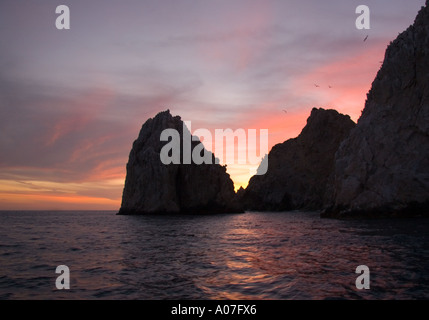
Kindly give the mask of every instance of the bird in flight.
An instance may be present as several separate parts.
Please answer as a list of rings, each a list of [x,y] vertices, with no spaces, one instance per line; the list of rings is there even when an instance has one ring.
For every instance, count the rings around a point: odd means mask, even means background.
[[[283,112],[287,113],[288,112],[284,109],[283,108]]]
[[[368,38],[368,34],[364,39],[363,41],[365,42]]]
[[[319,85],[315,84],[314,83],[315,87],[321,87]]]
[[[327,86],[330,88],[332,88],[332,86],[330,85]]]

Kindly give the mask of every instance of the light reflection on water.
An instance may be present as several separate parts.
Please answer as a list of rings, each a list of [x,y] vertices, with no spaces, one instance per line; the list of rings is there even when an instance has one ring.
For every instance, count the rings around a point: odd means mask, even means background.
[[[317,213],[251,213],[232,215],[199,216],[117,216],[112,212],[0,212],[0,299],[11,299],[228,299],[429,299],[429,232],[429,220],[400,220],[344,221],[320,219]],[[69,265],[71,275],[71,291],[60,291],[55,289],[55,267],[61,264]],[[371,269],[371,289],[360,291],[355,288],[356,266],[366,264]]]

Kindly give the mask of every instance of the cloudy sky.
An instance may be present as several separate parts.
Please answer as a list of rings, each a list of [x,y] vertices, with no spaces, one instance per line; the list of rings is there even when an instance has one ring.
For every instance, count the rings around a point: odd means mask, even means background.
[[[326,0],[108,0],[39,0],[0,0],[0,209],[119,209],[129,151],[143,123],[158,112],[169,108],[173,114],[192,122],[192,130],[199,128],[269,129],[269,147],[299,134],[313,107],[334,108],[357,121],[364,106],[366,94],[380,66],[387,44],[411,24],[425,0]],[[71,30],[55,29],[56,7],[62,4],[69,5],[71,16]],[[361,4],[367,5],[371,11],[370,30],[357,30],[355,8]],[[231,167],[229,171],[236,186],[246,185],[249,177],[248,168]]]

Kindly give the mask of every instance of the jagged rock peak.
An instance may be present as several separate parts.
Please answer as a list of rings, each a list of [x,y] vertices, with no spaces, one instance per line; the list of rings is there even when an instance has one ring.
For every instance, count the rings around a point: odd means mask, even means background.
[[[247,208],[253,210],[273,210],[278,211],[298,209],[321,209],[332,188],[328,187],[334,166],[334,155],[340,143],[355,125],[349,116],[343,115],[334,110],[317,109],[313,108],[304,128],[297,138],[290,139],[273,147],[268,156],[268,172],[264,175],[252,177],[247,188],[239,193],[239,197]]]
[[[184,142],[184,132],[191,135],[179,116],[173,117],[168,109],[157,114],[154,118],[149,119],[143,124],[138,137],[134,142],[127,165],[127,174],[123,192],[122,203],[119,214],[154,214],[189,213],[201,214],[212,213],[242,212],[236,201],[233,183],[226,171],[226,167],[216,164],[204,164],[198,165],[193,162],[186,164],[163,164],[160,157],[161,149],[169,142],[159,140],[164,129],[175,129],[179,133],[181,147]],[[191,147],[191,152],[201,142],[192,140]],[[181,159],[183,160],[183,149],[181,148]]]
[[[326,211],[325,216],[345,217],[357,215],[374,216],[416,215],[429,213],[429,8],[427,0],[426,5],[420,10],[413,25],[397,37],[387,48],[384,62],[376,77],[368,94],[363,113],[356,127],[342,144],[337,152],[335,170],[335,186],[333,206]]]

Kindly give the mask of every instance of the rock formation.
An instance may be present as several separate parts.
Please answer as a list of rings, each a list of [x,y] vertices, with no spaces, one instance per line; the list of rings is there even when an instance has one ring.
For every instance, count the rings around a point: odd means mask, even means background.
[[[212,164],[195,164],[192,160],[191,164],[162,164],[160,156],[161,148],[169,142],[160,140],[161,132],[165,129],[176,129],[180,136],[182,146],[184,130],[188,130],[179,116],[173,117],[168,110],[149,120],[142,126],[138,139],[134,141],[127,165],[127,174],[123,192],[122,203],[119,214],[146,214],[191,213],[199,214],[237,212],[241,211],[236,203],[233,183],[226,171],[225,167],[214,163],[214,155],[210,154],[213,160]],[[192,150],[201,142],[192,140]],[[189,131],[184,132],[190,135]]]
[[[266,174],[252,177],[247,188],[238,192],[238,196],[248,210],[269,210],[278,211],[298,209],[321,209],[330,189],[326,186],[332,177],[334,165],[334,157],[340,143],[355,125],[349,116],[343,115],[334,110],[314,109],[311,112],[306,125],[298,137],[284,142],[273,147],[268,156],[268,170]]]
[[[333,206],[325,212],[324,216],[344,217],[358,215],[373,216],[411,215],[429,213],[429,0],[416,17],[414,24],[396,38],[387,48],[383,64],[377,75],[367,96],[365,107],[356,127],[341,145],[336,156]]]

